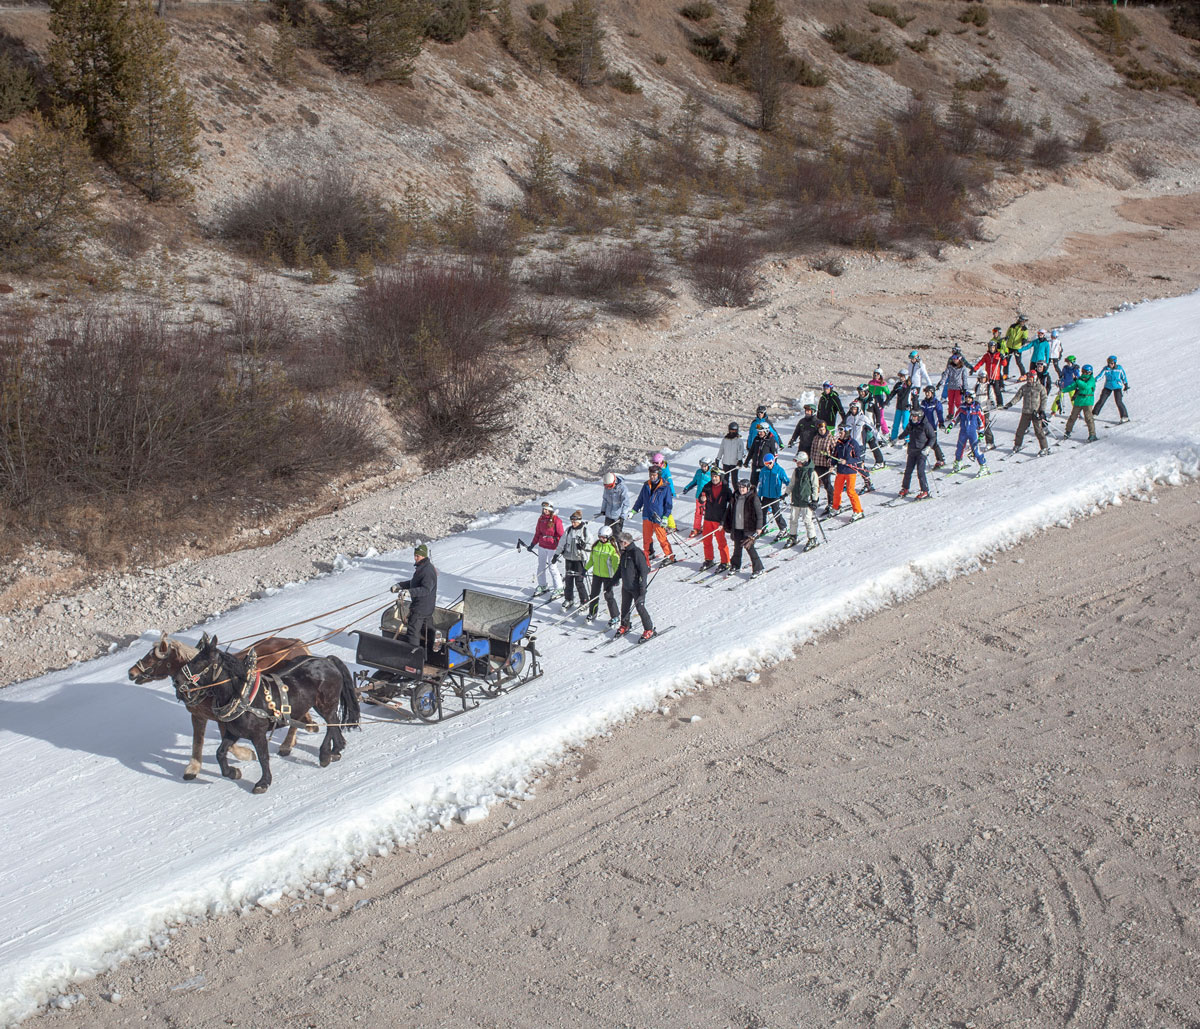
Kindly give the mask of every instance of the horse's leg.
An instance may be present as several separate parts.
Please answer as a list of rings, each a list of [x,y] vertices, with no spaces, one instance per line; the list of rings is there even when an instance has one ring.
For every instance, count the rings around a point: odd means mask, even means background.
[[[259,729],[251,737],[251,741],[256,751],[261,771],[261,776],[252,791],[256,794],[264,793],[271,784],[272,780],[269,763],[268,737],[265,729]]]
[[[280,756],[286,756],[290,755],[294,747],[298,729],[294,724],[288,731],[283,742],[280,747],[278,752]]]
[[[196,778],[201,768],[204,739],[208,718],[203,714],[189,709],[193,731],[191,759],[184,770],[183,779],[190,781]]]
[[[338,746],[338,739],[341,735],[340,730],[336,725],[338,707],[336,694],[332,697],[326,696],[324,688],[317,693],[314,705],[323,718],[327,723],[326,733],[320,749],[320,766],[325,767],[332,761],[340,760],[342,746]]]
[[[241,778],[240,770],[231,766],[228,761],[227,755],[228,751],[237,738],[234,734],[226,729],[222,728],[222,741],[216,752],[216,757],[223,776],[236,780]]]

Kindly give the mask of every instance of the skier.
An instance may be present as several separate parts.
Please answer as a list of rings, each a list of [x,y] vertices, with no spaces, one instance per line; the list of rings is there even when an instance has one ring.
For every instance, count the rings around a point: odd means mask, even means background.
[[[683,490],[684,497],[693,489],[697,489],[697,500],[694,511],[693,528],[687,537],[690,539],[700,535],[703,518],[703,500],[704,488],[712,478],[711,463],[708,458],[701,458],[697,469],[689,483]]]
[[[563,611],[571,610],[575,604],[574,596],[578,594],[578,602],[581,607],[587,598],[587,590],[585,582],[585,564],[589,547],[587,526],[584,522],[582,510],[576,510],[570,515],[569,524],[558,543],[552,560],[552,564],[563,558],[565,562],[565,597],[563,605]]]
[[[614,537],[619,535],[623,528],[624,515],[629,502],[628,494],[622,478],[614,473],[609,472],[604,475],[601,509],[596,517],[603,517],[605,526],[610,528]]]
[[[822,393],[818,400],[817,417],[827,425],[831,431],[835,428],[839,421],[845,417],[845,411],[839,395],[834,389],[831,381],[825,381],[822,386]]]
[[[773,459],[779,448],[779,440],[769,432],[767,424],[759,424],[756,437],[747,454],[747,463],[750,467],[750,482],[752,487],[756,487],[758,480],[766,458],[769,454]]]
[[[676,491],[674,486],[672,474],[665,457],[661,452],[656,452],[649,457],[649,465],[657,467],[668,489],[673,500],[676,496]],[[669,514],[665,521],[666,531],[673,532],[677,528],[673,514]],[[650,555],[651,559],[654,555],[652,546]]]
[[[735,421],[729,423],[727,434],[722,439],[719,446],[716,460],[721,472],[727,478],[727,484],[736,489],[738,478],[738,468],[744,466],[747,450],[746,446],[740,435],[739,424]]]
[[[988,381],[986,373],[981,371],[978,375],[974,393],[974,400],[984,420],[984,428],[986,449],[995,449],[995,443],[991,425],[991,387]],[[949,429],[954,423],[952,419],[947,425]]]
[[[1021,351],[1029,341],[1029,336],[1027,324],[1028,319],[1026,315],[1019,314],[1016,321],[1009,326],[999,349],[1004,359],[1003,368],[1003,374],[1006,379],[1009,374],[1009,365],[1011,360],[1015,359],[1022,379],[1026,373],[1020,355]]]
[[[869,417],[860,410],[859,402],[855,400],[850,403],[844,425],[848,428],[850,435],[864,448],[870,446],[875,463],[874,467],[878,469],[886,466],[876,438]],[[868,493],[874,490],[868,471],[863,465],[864,492]]]
[[[838,441],[835,446],[835,456],[838,462],[832,504],[824,513],[835,515],[839,513],[843,489],[847,493],[853,511],[851,522],[857,521],[863,517],[861,502],[855,489],[855,480],[857,472],[861,471],[862,455],[859,445],[849,434],[844,425],[839,431]]]
[[[986,424],[984,416],[972,397],[967,397],[957,419],[959,431],[953,471],[958,472],[961,467],[961,461],[965,448],[969,444],[973,455],[980,466],[979,475],[990,474],[983,452],[978,443],[978,435],[980,428]]]
[[[930,494],[926,470],[927,456],[925,452],[930,445],[937,446],[936,425],[926,416],[919,419],[913,419],[900,437],[907,439],[907,455],[906,464],[899,493],[900,497],[907,496],[910,490],[912,474],[916,470],[920,487],[915,499],[927,499]]]
[[[882,406],[878,398],[871,392],[868,384],[864,383],[857,386],[857,400],[863,413],[869,417],[874,431],[872,435],[877,435],[880,431],[880,418]]]
[[[1014,438],[1012,453],[1016,453],[1023,443],[1025,432],[1032,426],[1040,448],[1038,457],[1049,453],[1049,448],[1043,424],[1045,416],[1045,406],[1048,395],[1044,386],[1037,376],[1036,371],[1030,370],[1025,380],[1004,407],[1009,408],[1020,398],[1022,405],[1022,410]]]
[[[908,356],[909,364],[906,370],[908,378],[914,387],[920,388],[933,383],[917,350],[913,349]]]
[[[608,628],[615,628],[619,623],[618,608],[614,595],[614,588],[618,580],[618,570],[620,562],[620,554],[613,540],[613,529],[607,525],[599,530],[598,539],[588,556],[586,568],[592,577],[588,615],[589,621],[594,621],[598,616],[599,595],[603,593],[609,616]]]
[[[757,484],[760,501],[762,505],[764,530],[769,519],[774,518],[779,533],[785,532],[786,522],[781,510],[782,497],[791,480],[780,462],[776,461],[775,453],[764,456],[764,464]]]
[[[714,475],[701,493],[701,505],[704,512],[703,534],[704,560],[701,566],[701,570],[712,568],[714,563],[714,538],[720,557],[720,571],[728,571],[730,566],[730,558],[727,540],[724,529],[726,514],[736,488],[726,484],[720,475]]]
[[[654,555],[653,544],[656,539],[662,547],[664,555],[662,566],[673,564],[676,560],[667,537],[666,522],[672,511],[673,497],[657,465],[650,465],[647,482],[641,489],[630,514],[643,513],[643,547],[647,563]]]
[[[422,543],[414,547],[414,571],[411,579],[395,583],[391,589],[394,594],[407,589],[410,597],[405,640],[411,647],[426,646],[425,635],[426,629],[430,627],[436,604],[437,582],[437,571],[429,557],[428,545]]]
[[[643,552],[633,545],[633,536],[625,531],[619,538],[620,554],[619,571],[622,587],[620,614],[620,624],[616,632],[616,636],[625,636],[630,630],[630,608],[635,607],[643,627],[641,641],[650,640],[654,635],[653,624],[645,603],[650,577],[649,565]]]
[[[796,456],[796,466],[791,488],[791,509],[787,541],[787,546],[794,546],[798,541],[799,519],[803,517],[807,538],[804,550],[808,551],[813,549],[818,545],[815,518],[815,510],[819,499],[820,489],[815,464],[807,453],[801,451]]]
[[[1051,342],[1044,330],[1038,329],[1034,339],[1027,343],[1021,348],[1021,352],[1031,349],[1030,362],[1031,367],[1039,361],[1048,362],[1050,357]]]
[[[876,402],[878,413],[877,427],[883,436],[889,432],[884,409],[890,390],[881,368],[877,367],[873,372],[872,377],[867,384],[868,390]]]
[[[1079,377],[1080,371],[1075,355],[1068,355],[1061,371],[1059,381],[1057,394],[1051,408],[1051,414],[1062,413],[1062,401],[1064,394],[1069,392],[1075,381]]]
[[[1072,395],[1073,407],[1066,424],[1063,439],[1069,439],[1074,425],[1081,412],[1089,433],[1087,442],[1097,441],[1093,411],[1093,407],[1097,382],[1092,373],[1092,366],[1086,363],[1069,388],[1064,390]]]
[[[825,423],[820,422],[809,453],[815,465],[816,472],[826,495],[827,509],[832,506],[833,492],[833,469],[836,440]]]
[[[1113,396],[1120,415],[1119,423],[1129,422],[1129,417],[1123,401],[1123,394],[1129,388],[1125,372],[1118,363],[1116,355],[1111,355],[1107,358],[1106,365],[1100,372],[1100,381],[1104,382],[1100,396],[1093,409],[1093,415],[1098,415],[1110,394]]]
[[[937,384],[937,391],[944,389],[947,402],[946,414],[950,419],[954,418],[961,404],[962,399],[970,388],[969,372],[960,349],[955,348]]]
[[[934,451],[935,458],[934,471],[945,464],[944,456],[937,438],[937,429],[944,429],[946,424],[943,415],[942,403],[937,398],[934,387],[925,387],[924,396],[920,404],[923,415],[923,420],[928,421],[932,434],[931,444]]]
[[[737,491],[726,510],[724,527],[733,539],[734,547],[730,568],[732,572],[740,571],[743,551],[749,554],[752,568],[751,579],[763,574],[763,565],[754,545],[764,523],[762,510],[757,496],[752,492],[748,480],[738,483]]]
[[[538,558],[537,579],[538,585],[534,592],[535,596],[543,594],[553,588],[555,597],[561,594],[561,582],[553,560],[564,531],[561,519],[555,514],[555,507],[551,501],[547,500],[542,502],[542,511],[535,528],[531,546],[536,550]],[[547,577],[552,585],[547,585]]]
[[[987,381],[994,394],[996,406],[1004,404],[1003,383],[1005,372],[1005,360],[999,349],[999,345],[995,340],[988,342],[986,354],[973,366],[972,371],[977,372],[982,368],[985,370]]]
[[[895,398],[896,404],[890,436],[893,443],[909,421],[913,390],[911,380],[906,369],[901,369],[899,373],[899,379],[889,394],[888,399]]]
[[[777,431],[771,422],[765,405],[759,405],[756,409],[755,417],[751,423],[746,440],[747,449],[752,446],[759,426],[765,424],[769,430],[773,434],[778,445],[782,449],[782,440]]]
[[[815,405],[807,401],[803,406],[804,414],[798,421],[789,439],[788,446],[798,445],[800,450],[807,452],[817,431],[818,419],[815,413]]]
[[[1061,362],[1063,355],[1063,345],[1060,338],[1059,330],[1053,329],[1050,334],[1050,346],[1049,351],[1050,361],[1057,375],[1061,376]]]

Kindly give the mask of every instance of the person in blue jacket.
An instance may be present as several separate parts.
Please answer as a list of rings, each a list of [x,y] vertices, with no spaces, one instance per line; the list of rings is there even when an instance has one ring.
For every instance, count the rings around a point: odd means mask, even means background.
[[[676,560],[667,537],[666,523],[672,512],[673,497],[657,465],[651,465],[647,481],[642,487],[630,514],[643,513],[643,548],[647,561],[652,560],[653,544],[656,539],[663,549],[664,557],[663,566],[673,564]]]
[[[693,528],[687,537],[690,539],[700,535],[703,520],[704,504],[703,499],[704,489],[712,479],[712,466],[709,458],[701,458],[697,469],[689,483],[681,493],[685,496],[695,488],[697,495],[697,502],[695,506]]]
[[[934,470],[941,468],[945,463],[944,455],[940,447],[937,436],[937,430],[945,428],[944,412],[941,401],[937,399],[935,388],[927,385],[924,389],[924,396],[920,403],[920,408],[926,421],[928,421],[933,432],[931,443],[935,458]],[[961,398],[958,406],[961,411]]]
[[[769,419],[766,405],[759,405],[756,409],[755,418],[751,421],[746,441],[747,450],[752,444],[755,439],[759,425],[766,425],[770,432],[775,438],[779,450],[783,449],[781,437]]]
[[[1038,330],[1035,338],[1020,348],[1020,352],[1027,350],[1032,350],[1030,362],[1031,367],[1040,361],[1048,364],[1050,359],[1051,342],[1044,330]]]
[[[990,474],[983,452],[978,443],[978,436],[983,423],[983,415],[972,395],[965,399],[957,420],[959,430],[953,471],[958,472],[961,468],[961,460],[968,443],[980,469],[978,475]]]
[[[768,454],[764,456],[764,463],[758,479],[757,488],[762,507],[764,528],[769,519],[773,517],[779,532],[784,532],[786,528],[786,521],[780,510],[783,496],[790,482],[790,478],[774,454]]]
[[[1061,369],[1057,394],[1051,406],[1051,414],[1067,414],[1062,409],[1062,401],[1064,394],[1068,393],[1081,372],[1075,355],[1067,355],[1064,364]]]
[[[1113,396],[1120,415],[1119,423],[1124,423],[1130,420],[1123,401],[1123,393],[1127,391],[1129,387],[1125,372],[1119,364],[1115,355],[1110,355],[1107,359],[1106,365],[1101,371],[1097,378],[1103,385],[1100,396],[1093,408],[1093,416],[1097,415],[1110,395]]]

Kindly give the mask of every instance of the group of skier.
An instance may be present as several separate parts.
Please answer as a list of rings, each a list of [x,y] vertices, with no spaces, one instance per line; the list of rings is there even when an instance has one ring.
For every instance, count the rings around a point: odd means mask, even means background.
[[[1029,430],[1037,437],[1039,457],[1049,452],[1048,419],[1070,402],[1063,438],[1069,438],[1079,416],[1085,420],[1089,442],[1097,440],[1094,416],[1113,395],[1122,423],[1129,419],[1123,399],[1129,383],[1114,354],[1096,377],[1091,366],[1062,353],[1057,331],[1030,334],[1023,314],[1004,332],[996,326],[981,358],[972,366],[956,346],[936,382],[915,349],[890,384],[879,367],[846,405],[829,380],[817,398],[807,401],[785,447],[797,447],[792,476],[783,468],[783,440],[761,404],[744,438],[738,422],[730,422],[713,458],[704,458],[681,494],[697,493],[688,540],[699,537],[704,559],[699,569],[734,575],[748,556],[753,580],[765,570],[755,543],[772,534],[787,547],[796,546],[803,523],[806,551],[817,547],[820,518],[839,514],[846,498],[852,523],[864,517],[860,494],[874,491],[869,472],[885,467],[883,441],[907,448],[899,497],[909,496],[914,472],[920,487],[913,499],[928,499],[927,456],[932,451],[935,470],[947,464],[937,433],[958,428],[952,472],[958,473],[968,450],[984,476],[989,473],[985,452],[996,446],[990,414],[994,407],[1021,405],[1012,450],[1019,451]],[[656,634],[644,601],[659,547],[663,553],[658,569],[677,562],[670,536],[680,540],[673,512],[677,493],[667,458],[656,452],[650,456],[647,477],[632,502],[622,477],[606,473],[598,516],[604,523],[593,543],[582,510],[573,511],[565,527],[552,502],[544,501],[530,548],[538,555],[536,594],[562,595],[564,610],[585,605],[588,620],[598,619],[600,596],[605,599],[610,625],[620,636],[629,632],[631,609],[637,609],[646,641]],[[641,547],[624,527],[625,519],[641,515]],[[1005,401],[1005,382],[1019,384]],[[613,592],[619,582],[622,594],[619,609]],[[869,470],[864,459],[868,449],[874,462]],[[561,559],[566,574],[560,578],[557,567]],[[826,505],[817,516],[822,491]],[[1028,371],[1021,357],[1030,351]],[[893,407],[889,431],[887,407]]]

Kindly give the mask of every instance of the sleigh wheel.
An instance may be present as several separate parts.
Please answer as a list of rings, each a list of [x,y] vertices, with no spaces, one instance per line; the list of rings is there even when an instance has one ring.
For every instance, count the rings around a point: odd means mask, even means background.
[[[438,683],[419,681],[414,684],[409,692],[411,710],[416,717],[425,722],[433,722],[439,720],[441,704],[440,689]]]

